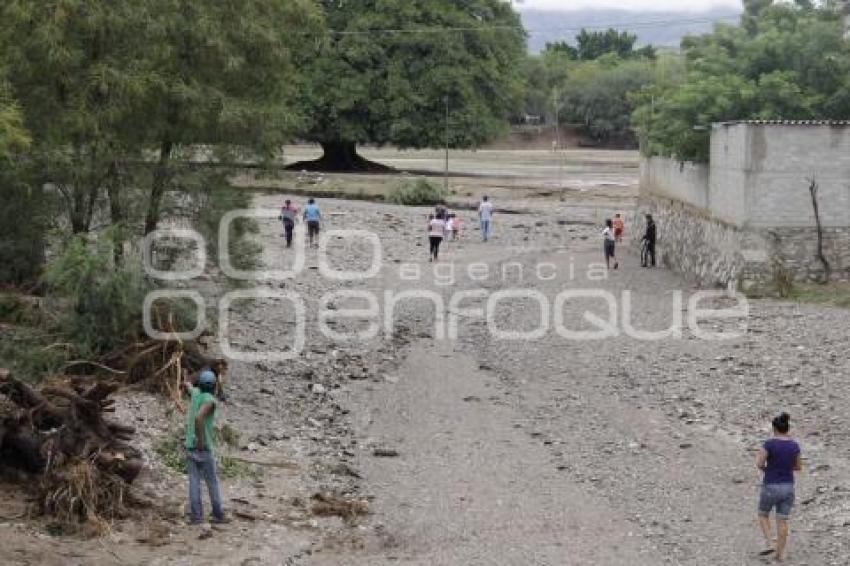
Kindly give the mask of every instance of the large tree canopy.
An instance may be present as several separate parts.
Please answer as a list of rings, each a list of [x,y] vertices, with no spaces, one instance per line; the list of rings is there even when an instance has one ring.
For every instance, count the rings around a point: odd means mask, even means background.
[[[34,140],[32,156],[44,181],[53,183],[66,198],[74,232],[88,231],[96,201],[104,188],[116,188],[121,163],[137,162],[155,149],[160,157],[151,174],[145,231],[154,230],[159,219],[161,199],[174,175],[169,161],[178,147],[199,144],[248,147],[267,152],[292,134],[298,121],[294,102],[295,60],[303,55],[302,47],[314,43],[321,30],[321,16],[312,0],[204,0],[117,0],[109,3],[98,0],[6,0],[0,7],[0,44],[9,68],[9,80]]]
[[[443,146],[446,107],[448,103],[450,128],[449,143],[454,147],[474,147],[492,139],[503,130],[521,95],[520,63],[525,52],[525,35],[518,17],[509,4],[500,0],[364,0],[360,2],[323,1],[329,32],[303,67],[300,95],[305,117],[301,138],[322,144],[326,154],[322,160],[295,166],[334,169],[353,169],[370,167],[354,153],[356,144],[365,143],[417,148]]]
[[[814,6],[812,2],[774,3],[769,0],[747,0],[740,26],[718,25],[712,34],[687,38],[682,42],[686,60],[686,78],[682,85],[661,85],[645,89],[640,96],[640,103],[634,115],[634,123],[640,131],[644,151],[653,154],[671,155],[683,160],[706,161],[709,153],[710,124],[714,122],[747,119],[845,119],[850,117],[850,41],[846,38],[841,14],[835,5]]]

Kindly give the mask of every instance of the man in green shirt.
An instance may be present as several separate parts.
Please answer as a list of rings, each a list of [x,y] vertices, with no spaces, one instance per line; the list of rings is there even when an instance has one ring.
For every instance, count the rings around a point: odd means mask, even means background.
[[[184,388],[190,399],[187,415],[185,443],[189,481],[190,515],[190,524],[200,524],[203,520],[203,512],[200,480],[202,476],[208,488],[212,509],[212,523],[225,523],[226,521],[222,508],[214,452],[214,424],[216,401],[214,394],[217,379],[213,370],[205,369],[198,376],[194,384],[184,382]]]

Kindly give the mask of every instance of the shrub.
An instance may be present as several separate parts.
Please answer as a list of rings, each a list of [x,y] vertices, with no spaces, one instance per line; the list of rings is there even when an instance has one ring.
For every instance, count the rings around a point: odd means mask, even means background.
[[[442,187],[437,186],[425,179],[419,179],[408,181],[394,190],[388,197],[388,201],[395,204],[410,206],[419,206],[443,204],[447,195]]]
[[[234,210],[251,208],[252,198],[251,193],[234,188],[222,174],[202,175],[195,179],[200,185],[184,185],[193,196],[194,222],[206,240],[209,256],[217,265],[219,257],[219,229],[221,220],[226,213]],[[242,217],[231,223],[229,253],[232,265],[238,269],[248,271],[259,267],[262,247],[251,237],[259,232],[257,222],[252,219]]]
[[[113,268],[110,264],[110,249],[105,252],[93,249],[81,236],[71,240],[63,251],[48,267],[47,280],[50,291],[70,300],[71,308],[65,315],[63,325],[71,341],[77,345],[81,354],[103,354],[122,344],[135,339],[140,334],[144,296],[154,287],[145,278],[139,265],[127,263],[119,268]]]
[[[41,274],[44,261],[44,245],[46,200],[41,192],[13,179],[9,171],[3,171],[5,164],[0,165],[0,285],[20,285],[38,278]]]

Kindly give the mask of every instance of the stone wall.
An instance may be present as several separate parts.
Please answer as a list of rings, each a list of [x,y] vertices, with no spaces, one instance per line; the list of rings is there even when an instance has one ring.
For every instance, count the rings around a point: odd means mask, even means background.
[[[658,238],[656,249],[659,265],[681,272],[698,284],[705,287],[750,285],[762,282],[770,276],[767,267],[767,254],[762,251],[768,245],[756,234],[752,234],[733,225],[711,217],[705,210],[668,198],[651,196],[643,196],[637,215],[632,221],[635,226],[633,249],[640,249],[640,239],[645,229],[645,214],[652,214],[657,226]]]
[[[773,124],[734,123],[714,125],[712,132],[710,166],[687,164],[660,158],[644,159],[641,169],[640,202],[631,224],[636,228],[632,233],[639,240],[645,225],[643,215],[650,212],[655,217],[659,232],[658,251],[661,264],[691,276],[702,285],[737,285],[746,287],[772,280],[778,266],[788,269],[797,281],[821,279],[824,270],[816,256],[817,235],[808,179],[815,178],[819,186],[819,202],[824,230],[824,250],[836,280],[850,280],[850,124]]]

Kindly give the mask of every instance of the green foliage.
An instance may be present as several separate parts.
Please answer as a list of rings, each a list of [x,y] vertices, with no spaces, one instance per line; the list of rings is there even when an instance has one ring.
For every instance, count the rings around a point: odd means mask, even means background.
[[[653,81],[653,63],[648,60],[622,60],[612,56],[605,56],[597,60],[577,65],[562,90],[563,116],[569,122],[581,124],[590,137],[601,142],[608,141],[613,137],[627,132],[631,122],[631,114],[634,108],[629,95],[640,90]]]
[[[519,65],[525,51],[525,37],[519,17],[506,2],[499,0],[366,0],[359,2],[322,0],[330,32],[303,67],[300,102],[306,118],[301,137],[320,143],[343,142],[385,144],[417,148],[443,146],[444,130],[433,126],[445,122],[444,96],[449,98],[450,144],[454,147],[474,147],[488,141],[503,131],[521,96]],[[407,33],[370,33],[370,30],[403,30]],[[461,28],[467,31],[443,31],[439,28]]]
[[[8,162],[4,165],[0,164],[0,286],[21,285],[38,279],[42,272],[45,255],[45,233],[47,221],[48,200],[40,188],[35,188],[24,181],[16,164]]]
[[[100,354],[105,353],[128,341],[136,339],[140,332],[144,297],[153,287],[144,277],[140,266],[135,264],[117,268],[111,266],[107,251],[94,249],[81,237],[76,237],[69,241],[65,249],[48,267],[47,281],[51,291],[72,301],[72,309],[67,313],[64,325],[66,333],[81,354]]]
[[[576,38],[577,46],[575,53],[575,58],[586,61],[596,60],[605,55],[612,54],[620,58],[639,57],[655,58],[655,50],[651,45],[636,50],[635,45],[637,41],[637,36],[628,32],[619,32],[612,27],[605,31],[588,31],[583,29]]]
[[[218,264],[219,258],[219,229],[223,216],[230,211],[251,208],[252,196],[249,192],[234,188],[222,173],[189,172],[178,177],[177,181],[184,191],[192,196],[192,215],[193,223],[207,242],[208,257]],[[239,218],[230,224],[229,255],[233,266],[241,270],[250,270],[259,267],[262,246],[252,238],[260,231],[257,222],[249,218]]]
[[[577,48],[565,42],[549,43],[540,55],[528,55],[522,69],[526,89],[523,111],[528,114],[548,117],[547,122],[554,122],[556,105],[560,122],[568,122],[582,125],[586,134],[597,141],[605,142],[627,133],[634,107],[630,95],[638,91],[653,80],[656,52],[651,46],[635,50],[636,36],[610,29],[603,32],[582,31],[576,38]]]
[[[255,481],[261,478],[261,472],[256,465],[240,460],[229,455],[227,450],[236,448],[238,441],[238,433],[228,425],[224,425],[215,428],[217,444],[223,448],[217,455],[218,459],[218,473],[222,479],[246,479]],[[166,467],[180,474],[188,473],[185,451],[182,434],[170,437],[157,443],[154,449]]]
[[[22,150],[29,146],[31,140],[23,125],[23,118],[19,105],[12,100],[8,91],[8,85],[0,79],[0,161],[4,162],[8,160],[12,154]]]
[[[126,168],[149,168],[151,187],[149,202],[138,211],[149,210],[147,228],[156,226],[162,195],[170,189],[174,168],[167,163],[172,151],[181,146],[210,142],[222,147],[240,145],[266,156],[293,132],[298,121],[293,108],[295,62],[307,45],[313,45],[321,29],[321,17],[312,0],[244,0],[240,2],[174,2],[170,0],[66,0],[46,3],[38,0],[7,0],[0,4],[0,51],[7,66],[12,96],[17,99],[33,142],[27,156],[40,181],[57,186],[74,233],[88,233],[107,186],[112,197],[128,190],[141,177],[124,175]],[[5,101],[0,98],[0,147],[7,113]],[[152,148],[163,148],[162,164],[151,161]]]
[[[814,7],[811,2],[775,3],[768,0],[750,0],[739,26],[718,25],[712,34],[686,38],[682,44],[686,62],[686,76],[682,85],[658,85],[646,89],[635,99],[638,105],[634,115],[634,124],[639,130],[643,148],[646,153],[672,156],[682,160],[707,161],[709,154],[710,125],[714,122],[750,119],[843,119],[850,115],[850,42],[844,36],[843,19],[832,6]]]
[[[420,206],[441,204],[445,202],[446,195],[444,189],[440,186],[434,184],[423,178],[420,178],[406,182],[392,191],[388,197],[388,201],[395,204],[410,206]]]
[[[160,458],[163,464],[169,469],[181,474],[187,474],[188,472],[184,444],[181,436],[173,436],[161,441],[154,445],[154,450]]]
[[[61,342],[50,342],[54,335],[46,334],[43,329],[22,327],[13,332],[0,336],[0,366],[12,371],[17,377],[30,381],[37,382],[42,376],[56,374],[72,357],[67,345]]]

